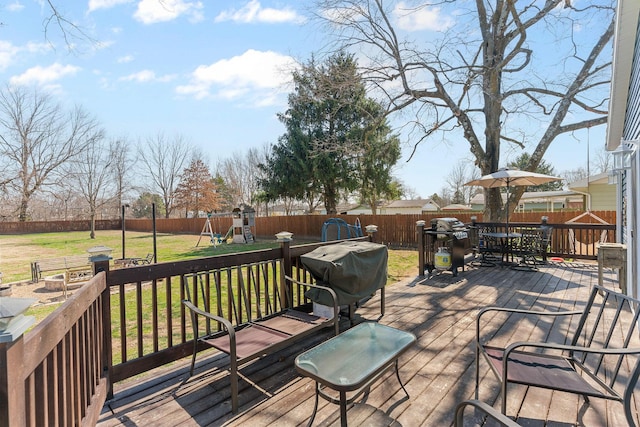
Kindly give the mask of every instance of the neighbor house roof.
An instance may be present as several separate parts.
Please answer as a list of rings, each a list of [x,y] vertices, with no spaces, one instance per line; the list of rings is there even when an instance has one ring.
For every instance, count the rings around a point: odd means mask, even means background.
[[[386,205],[386,208],[421,208],[426,205],[430,204],[440,207],[431,199],[414,199],[412,200],[396,200]]]
[[[422,208],[428,205],[432,205],[439,209],[440,207],[437,203],[430,199],[414,199],[412,200],[395,200],[386,205],[385,208],[390,209],[411,209]]]
[[[527,192],[524,192],[520,200],[523,201],[533,202],[546,201],[552,199],[557,199],[571,197],[576,197],[581,196],[580,194],[570,190],[557,190],[553,191]],[[479,193],[472,197],[471,202],[473,204],[484,204],[484,193]],[[500,193],[504,202],[506,199],[506,193]]]
[[[471,206],[467,205],[459,204],[451,204],[442,208],[443,211],[453,211],[472,210]]]
[[[568,184],[568,187],[572,190],[581,191],[585,191],[588,189],[588,185],[595,184],[608,184],[608,173],[601,173],[599,174],[593,175],[587,178],[582,179]]]

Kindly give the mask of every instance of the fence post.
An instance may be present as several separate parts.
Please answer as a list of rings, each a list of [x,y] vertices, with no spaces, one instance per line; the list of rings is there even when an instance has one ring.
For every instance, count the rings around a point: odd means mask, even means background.
[[[424,241],[424,230],[426,222],[424,220],[420,220],[416,222],[418,237],[417,235],[418,246],[419,264],[418,266],[419,270],[418,275],[423,278],[424,274],[425,258]]]
[[[18,315],[11,322],[0,334],[0,426],[19,426],[26,425],[25,387],[24,368],[24,333],[35,321],[35,317]]]

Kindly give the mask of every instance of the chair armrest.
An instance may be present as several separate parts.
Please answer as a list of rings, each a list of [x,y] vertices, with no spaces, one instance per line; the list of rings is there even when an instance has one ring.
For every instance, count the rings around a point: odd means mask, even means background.
[[[326,286],[321,285],[302,282],[291,277],[285,274],[285,280],[295,283],[302,286],[319,289],[326,292],[330,295],[333,302],[333,309],[334,315],[332,320],[335,326],[335,334],[338,335],[339,333],[338,315],[339,311],[337,295],[334,290]]]
[[[560,311],[556,312],[535,310],[529,310],[510,308],[499,307],[493,306],[483,308],[477,315],[476,320],[476,342],[479,343],[480,339],[480,331],[481,319],[484,314],[491,312],[503,312],[520,314],[524,315],[547,316],[561,316],[580,315],[584,312],[580,310],[570,311]]]
[[[188,300],[182,300],[182,304],[189,309],[192,313],[221,323],[230,336],[233,342],[235,343],[235,330],[232,324],[226,318],[219,316],[213,314],[205,311],[197,307]],[[193,338],[197,339],[198,337],[195,329],[197,324],[193,323],[195,337]]]
[[[640,354],[640,348],[615,348],[611,347],[607,348],[597,347],[587,347],[562,344],[547,342],[533,342],[521,341],[510,344],[504,351],[504,361],[506,362],[510,353],[517,349],[527,347],[531,347],[548,349],[574,352],[591,353],[607,355],[619,355]]]
[[[478,400],[467,400],[457,404],[455,415],[455,427],[463,427],[464,423],[463,422],[464,411],[467,406],[472,406],[485,414],[505,427],[517,427],[521,426],[489,405]]]

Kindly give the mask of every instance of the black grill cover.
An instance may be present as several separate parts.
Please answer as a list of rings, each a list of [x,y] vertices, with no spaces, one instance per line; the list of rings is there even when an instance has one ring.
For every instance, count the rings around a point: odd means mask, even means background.
[[[385,245],[368,242],[345,242],[321,247],[301,256],[301,261],[304,266],[314,277],[319,284],[330,287],[336,292],[339,305],[351,304],[371,295],[377,290],[385,286],[387,278],[387,269],[388,253]],[[331,298],[315,288],[306,293],[307,297],[318,304],[331,305]]]

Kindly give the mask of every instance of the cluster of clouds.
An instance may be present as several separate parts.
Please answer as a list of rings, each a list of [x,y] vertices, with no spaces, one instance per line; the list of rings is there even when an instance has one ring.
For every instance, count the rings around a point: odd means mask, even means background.
[[[261,50],[248,49],[243,53],[208,64],[196,65],[188,76],[173,74],[158,75],[154,70],[145,69],[117,78],[117,82],[132,82],[142,84],[175,82],[175,94],[200,99],[212,97],[238,101],[254,106],[272,105],[284,93],[288,91],[292,71],[296,66],[296,60],[290,56],[274,50]],[[205,21],[205,2],[184,0],[89,0],[86,16],[117,7],[129,7],[132,11],[132,19],[144,25],[151,25],[183,18],[192,23]],[[213,24],[226,23],[245,24],[302,25],[307,19],[292,6],[264,7],[259,0],[249,0],[239,8],[226,8],[213,18]],[[412,9],[402,1],[395,4],[394,15],[398,27],[406,31],[437,30],[445,29],[453,23],[436,8]],[[59,61],[49,65],[38,65],[10,78],[10,84],[36,84],[52,88],[63,79],[83,72],[81,67],[63,64]],[[53,50],[49,43],[32,43],[19,47],[7,41],[0,40],[0,71],[4,71],[23,53],[41,53]],[[4,7],[5,11],[18,12],[24,10],[19,0]],[[129,63],[136,60],[132,54],[125,53],[117,59],[117,63]],[[112,47],[112,43],[106,42],[101,47]]]

